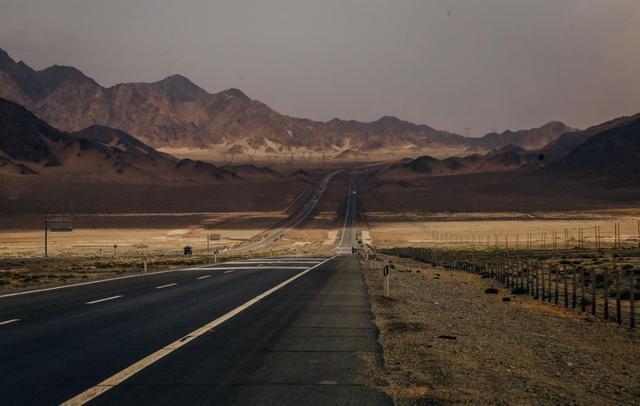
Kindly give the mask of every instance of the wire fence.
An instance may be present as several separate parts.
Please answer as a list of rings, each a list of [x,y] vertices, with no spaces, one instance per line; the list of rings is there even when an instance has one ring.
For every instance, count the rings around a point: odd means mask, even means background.
[[[379,250],[383,253],[409,258],[442,267],[447,270],[466,272],[476,274],[483,278],[492,278],[510,290],[513,295],[528,295],[542,302],[596,316],[635,328],[637,317],[636,303],[640,298],[640,249],[568,250],[553,252],[542,250],[535,251],[525,250],[447,250],[404,247]]]
[[[526,232],[506,231],[490,233],[480,231],[476,232],[459,232],[443,231],[432,228],[421,231],[425,238],[424,242],[435,247],[463,247],[484,249],[491,248],[541,250],[551,250],[575,248],[585,249],[590,248],[600,249],[609,248],[619,249],[626,248],[640,248],[640,220],[630,222],[616,222],[603,225],[595,225],[591,227],[579,227],[565,228],[547,231]]]

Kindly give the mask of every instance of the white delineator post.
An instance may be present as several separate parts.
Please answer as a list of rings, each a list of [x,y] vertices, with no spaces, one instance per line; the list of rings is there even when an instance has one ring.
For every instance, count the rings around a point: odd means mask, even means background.
[[[385,297],[389,297],[389,260],[385,260],[383,267],[383,276],[384,282],[383,280],[384,286],[384,295]]]

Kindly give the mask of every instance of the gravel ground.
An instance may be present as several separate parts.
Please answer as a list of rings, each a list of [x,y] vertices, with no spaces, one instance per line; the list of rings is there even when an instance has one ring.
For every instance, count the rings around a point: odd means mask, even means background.
[[[413,260],[388,257],[396,268],[390,271],[391,298],[382,297],[382,271],[363,267],[376,324],[380,331],[379,339],[384,351],[384,364],[373,368],[371,381],[394,397],[398,404],[627,404],[640,404],[640,334],[623,327],[535,301],[527,296],[515,296],[491,279],[483,279],[476,275],[440,269]],[[489,287],[499,288],[498,294],[483,293]]]

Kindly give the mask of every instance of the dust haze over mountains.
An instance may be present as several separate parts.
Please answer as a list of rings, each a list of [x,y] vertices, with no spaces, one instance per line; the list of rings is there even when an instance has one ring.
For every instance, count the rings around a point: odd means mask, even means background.
[[[76,67],[107,88],[119,83],[156,81],[173,74],[180,73],[211,93],[234,87],[284,114],[326,122],[336,117],[369,122],[386,115],[456,133],[478,136],[495,130],[533,128],[552,120],[560,120],[573,127],[585,128],[617,116],[634,114],[640,101],[640,83],[636,80],[640,65],[640,54],[633,52],[640,34],[640,4],[634,0],[608,2],[583,0],[543,1],[488,0],[477,2],[451,0],[431,1],[350,1],[328,0],[320,2],[291,0],[255,1],[136,1],[80,2],[73,0],[4,0],[0,17],[0,47],[39,70],[56,63]]]

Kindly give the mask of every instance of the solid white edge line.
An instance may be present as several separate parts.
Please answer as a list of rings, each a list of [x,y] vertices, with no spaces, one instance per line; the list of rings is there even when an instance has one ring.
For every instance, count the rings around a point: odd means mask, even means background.
[[[175,286],[178,284],[176,283],[169,283],[171,284],[159,285],[161,286],[157,286],[153,289],[162,289]]]
[[[209,278],[213,275],[206,275],[198,277],[195,279],[200,280],[204,279]]]
[[[86,403],[121,383],[159,360],[233,317],[290,283],[336,257],[334,256],[299,273],[237,307],[224,315],[210,322],[179,339],[159,350],[149,355],[101,382],[97,385],[84,391],[63,403],[61,405],[81,405]]]
[[[307,269],[307,266],[252,266],[248,267],[229,267],[207,268],[195,267],[187,269],[190,271],[202,271],[207,270],[211,271],[232,270],[255,270],[278,269]]]
[[[86,302],[87,305],[90,305],[99,303],[116,299],[123,297],[123,295],[118,295],[110,297],[109,297],[92,301]]]
[[[258,261],[240,261],[226,262],[220,265],[237,265],[250,263],[253,264],[272,264],[289,263],[293,263],[314,264],[320,262],[320,260],[302,260],[298,261],[288,260],[270,260],[272,261],[264,260]],[[216,267],[213,264],[212,267]]]
[[[0,295],[0,299],[8,297],[20,296],[37,293],[58,290],[101,283],[119,280],[140,277],[175,272],[181,272],[195,270],[205,270],[200,268],[181,268],[177,269],[171,269],[167,270],[143,273],[128,275],[117,277],[97,280],[72,284],[39,289],[31,290]],[[216,269],[214,268],[207,268],[207,270],[212,269]]]
[[[5,325],[17,322],[21,320],[22,319],[12,319],[8,320],[0,322],[0,325]]]

